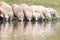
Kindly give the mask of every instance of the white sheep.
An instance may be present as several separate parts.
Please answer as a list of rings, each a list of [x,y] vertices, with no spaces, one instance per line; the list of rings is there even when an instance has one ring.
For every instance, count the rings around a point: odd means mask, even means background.
[[[11,21],[14,15],[13,14],[12,7],[8,4],[4,2],[0,2],[0,7],[6,10],[8,15],[10,19]]]
[[[50,13],[52,17],[59,18],[59,16],[56,10],[52,8],[47,8],[48,12]]]
[[[36,5],[32,5],[30,6],[32,10],[32,13],[34,14],[32,14],[36,21],[37,20],[40,18],[40,14],[38,9]]]
[[[13,7],[13,11],[16,17],[18,17],[19,20],[23,21],[24,17],[24,15],[23,10],[21,6],[16,4],[13,4],[12,9]]]
[[[43,13],[43,8],[45,7],[41,6],[37,6],[38,9],[36,10],[39,10],[40,18],[45,19],[45,17]]]
[[[46,8],[47,7],[42,6],[38,6],[40,10],[41,12],[42,10],[42,13],[45,17],[46,19],[51,20],[51,15]]]
[[[6,18],[7,21],[9,17],[6,10],[0,7],[0,15],[2,18]]]
[[[31,7],[30,7],[26,4],[21,4],[21,7],[23,7],[23,10],[26,18],[30,21],[32,20],[32,12]]]

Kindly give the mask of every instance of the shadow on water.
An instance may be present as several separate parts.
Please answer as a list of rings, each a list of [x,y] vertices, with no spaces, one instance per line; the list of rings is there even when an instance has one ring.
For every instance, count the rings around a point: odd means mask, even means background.
[[[0,25],[0,39],[3,40],[46,40],[44,39],[50,36],[54,35],[55,31],[60,25],[59,26],[60,22],[58,21],[52,21],[54,22],[51,21],[39,22],[40,21],[36,22],[29,22],[25,21],[27,22],[19,21],[12,21],[14,22],[11,21],[7,22],[1,22]]]

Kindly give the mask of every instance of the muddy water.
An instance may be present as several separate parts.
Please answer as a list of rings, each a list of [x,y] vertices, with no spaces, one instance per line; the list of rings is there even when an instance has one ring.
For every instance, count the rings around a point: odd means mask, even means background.
[[[28,22],[14,21],[15,22],[9,21],[11,22],[6,22],[0,23],[0,40],[60,40],[59,36],[60,38],[60,22],[59,21],[55,21],[51,22],[53,21],[43,22],[37,22],[31,23],[33,22]]]

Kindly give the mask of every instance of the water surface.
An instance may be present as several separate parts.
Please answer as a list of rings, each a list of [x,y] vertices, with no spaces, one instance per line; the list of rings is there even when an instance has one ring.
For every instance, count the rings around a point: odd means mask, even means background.
[[[33,22],[35,23],[30,22],[26,22],[16,21],[15,22],[9,21],[11,22],[6,22],[0,23],[0,40],[60,40],[59,36],[60,38],[60,22],[59,21],[55,21],[51,22],[53,21],[40,22]]]

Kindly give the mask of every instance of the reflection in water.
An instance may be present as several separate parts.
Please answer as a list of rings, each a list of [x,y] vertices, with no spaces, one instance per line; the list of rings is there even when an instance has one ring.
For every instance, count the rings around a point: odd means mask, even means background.
[[[7,37],[8,35],[8,34],[12,33],[13,28],[13,24],[11,23],[5,22],[7,23],[2,24],[1,29],[1,37]]]
[[[44,37],[48,36],[53,33],[53,30],[51,26],[51,22],[46,22],[48,23],[44,22],[42,24],[38,24],[37,21],[33,26],[33,35],[36,36],[34,35],[39,36],[43,36]]]
[[[38,40],[37,37],[40,38],[40,40],[44,39],[42,38],[42,39],[40,37],[45,37],[45,38],[49,36],[51,36],[56,32],[54,30],[58,27],[60,23],[58,22],[40,22],[42,23],[35,22],[34,24],[31,22],[21,22],[15,21],[17,22],[5,22],[0,24],[0,39],[3,40],[26,40],[24,39],[29,40]]]
[[[24,23],[22,22],[18,22],[14,23],[14,31],[13,29],[14,36],[18,36],[23,35],[24,31]]]
[[[1,26],[1,40],[7,40],[12,37],[13,27],[13,23],[11,21],[10,23],[6,22],[7,23],[3,23]]]
[[[24,35],[28,35],[32,34],[32,23],[31,22],[27,22],[24,32]]]

